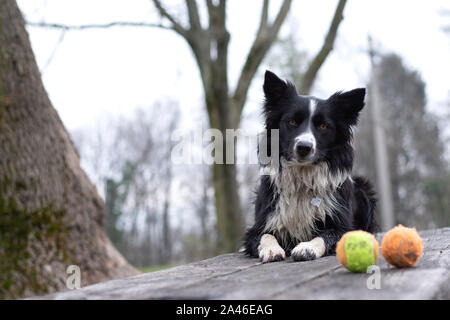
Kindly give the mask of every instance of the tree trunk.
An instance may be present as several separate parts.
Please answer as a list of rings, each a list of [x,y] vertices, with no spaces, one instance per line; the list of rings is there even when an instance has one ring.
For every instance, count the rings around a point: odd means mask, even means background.
[[[217,253],[235,252],[239,245],[241,239],[244,233],[244,222],[238,191],[236,175],[236,165],[232,164],[213,164],[213,177],[215,193],[215,198],[217,214],[217,229],[218,233],[217,242]]]
[[[0,4],[0,298],[14,298],[34,295],[66,289],[66,268],[70,265],[78,265],[81,271],[81,284],[85,285],[112,278],[136,274],[136,270],[127,263],[111,244],[103,230],[104,205],[96,190],[80,167],[78,156],[68,134],[46,94],[32,51],[22,16],[14,0],[2,0]]]
[[[227,154],[227,143],[231,142],[226,140],[226,129],[238,129],[233,126],[232,121],[233,116],[232,109],[229,107],[231,99],[228,99],[227,81],[220,81],[217,83],[213,81],[220,90],[212,90],[215,94],[207,94],[207,104],[209,112],[209,119],[211,128],[218,129],[222,135],[222,150],[215,150],[222,154],[218,157],[223,160],[223,164],[215,162],[212,167],[213,175],[213,183],[215,194],[215,198],[217,222],[216,228],[218,233],[217,237],[216,254],[236,251],[244,232],[245,226],[239,196],[237,178],[237,171],[235,161],[230,164],[226,164]]]
[[[217,222],[217,233],[218,231],[216,250],[217,254],[236,251],[239,246],[245,228],[238,190],[236,160],[231,163],[226,163],[227,155],[227,144],[233,141],[226,141],[226,130],[229,129],[237,130],[238,124],[234,123],[235,115],[235,108],[229,95],[227,62],[229,35],[226,31],[216,33],[217,53],[217,59],[211,62],[211,77],[208,82],[204,84],[206,94],[205,99],[209,116],[210,128],[219,129],[223,137],[222,145],[223,149],[219,151],[222,155],[223,164],[214,162],[213,167],[213,183],[215,194],[215,198]],[[234,151],[234,161],[236,158]]]

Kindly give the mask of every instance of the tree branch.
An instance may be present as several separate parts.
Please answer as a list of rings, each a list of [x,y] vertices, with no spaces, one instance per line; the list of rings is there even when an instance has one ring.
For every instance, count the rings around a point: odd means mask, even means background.
[[[172,25],[172,29],[174,30],[184,38],[192,50],[198,66],[199,68],[201,78],[204,85],[209,81],[210,46],[209,39],[204,35],[206,35],[203,29],[201,28],[199,12],[196,0],[185,0],[189,18],[190,25],[189,29],[184,28],[181,24],[177,22],[173,16],[169,14],[167,10],[162,5],[160,0],[151,0],[162,17],[170,21]],[[215,9],[212,0],[208,0],[208,10],[211,6]]]
[[[285,0],[282,5],[272,26],[271,29],[273,29],[272,32],[276,32],[275,37],[275,39],[277,35],[279,30],[285,19],[289,11],[290,7],[292,1],[289,1]]]
[[[239,123],[241,113],[245,103],[249,87],[254,76],[259,66],[273,43],[276,39],[280,29],[289,11],[292,1],[293,0],[284,0],[274,21],[270,26],[266,21],[266,26],[262,28],[260,22],[260,30],[259,30],[248,54],[242,70],[233,97],[233,101],[236,109],[234,120],[233,120],[236,127]],[[267,19],[268,1],[264,1],[262,13],[262,18]]]
[[[220,0],[218,4],[213,4],[215,3],[211,0],[206,0],[209,18],[209,24],[210,30],[219,28],[223,28],[225,27],[226,11],[226,0]]]
[[[184,37],[188,36],[187,35],[187,30],[180,25],[167,11],[161,4],[159,0],[152,0],[154,4],[160,15],[168,20],[171,24],[170,26],[164,25],[160,23],[134,22],[124,21],[118,21],[102,24],[71,25],[62,24],[54,23],[36,22],[32,22],[28,21],[27,25],[35,27],[50,28],[68,30],[100,29],[103,28],[117,27],[117,26],[121,27],[125,26],[132,27],[147,27],[158,28],[175,31]],[[186,0],[188,4],[191,3],[191,0]]]
[[[140,27],[149,27],[160,28],[164,29],[173,30],[170,26],[165,26],[161,24],[148,23],[144,22],[132,22],[120,21],[112,22],[104,24],[98,24],[76,25],[69,25],[54,23],[36,22],[32,22],[28,21],[26,24],[33,27],[50,28],[56,29],[71,30],[97,29],[115,27],[119,26]]]
[[[206,0],[206,3],[208,11],[208,16],[211,17],[214,15],[214,9],[215,7],[212,0]]]
[[[226,6],[227,0],[219,0],[219,4],[218,6],[220,14],[220,19],[223,20],[223,25],[225,25],[226,11]]]
[[[168,12],[162,5],[160,1],[158,0],[152,0],[156,8],[162,17],[166,18],[170,21],[172,25],[172,29],[174,30],[181,35],[186,38],[187,36],[187,30],[180,25]]]
[[[41,74],[43,74],[52,61],[59,46],[62,42],[64,39],[67,29],[63,29],[61,32],[59,39],[49,57],[43,68],[40,70]]]
[[[267,26],[268,20],[268,16],[269,0],[264,0],[264,1],[261,14],[260,25],[258,31],[258,33],[265,29]]]
[[[186,6],[188,10],[188,13],[190,25],[191,29],[195,29],[196,30],[201,29],[200,17],[196,0],[185,0]]]
[[[339,0],[334,16],[323,44],[321,48],[315,57],[310,64],[302,79],[301,85],[299,89],[299,94],[309,94],[312,87],[315,79],[319,70],[323,64],[330,52],[332,51],[337,34],[338,29],[340,24],[343,19],[343,12],[346,4],[346,0]]]

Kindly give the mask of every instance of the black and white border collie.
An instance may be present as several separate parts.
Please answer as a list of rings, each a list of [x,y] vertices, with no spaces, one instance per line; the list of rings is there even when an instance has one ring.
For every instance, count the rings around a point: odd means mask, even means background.
[[[246,233],[244,237],[245,252],[252,257],[259,257],[263,263],[282,260],[291,255],[294,261],[311,260],[335,253],[336,243],[345,232],[358,229],[373,232],[375,227],[374,213],[376,202],[375,193],[370,183],[364,178],[351,176],[353,162],[352,127],[357,124],[358,116],[364,105],[365,89],[361,88],[345,92],[338,92],[325,100],[314,97],[298,95],[295,87],[292,83],[283,81],[270,71],[266,71],[263,88],[265,96],[264,112],[265,120],[265,128],[270,136],[271,129],[279,129],[279,155],[270,155],[279,157],[275,168],[271,168],[271,174],[262,176],[255,204],[255,223]]]

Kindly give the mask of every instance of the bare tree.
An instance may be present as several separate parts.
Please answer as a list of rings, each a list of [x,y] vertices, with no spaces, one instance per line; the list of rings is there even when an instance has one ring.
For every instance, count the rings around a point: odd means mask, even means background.
[[[0,298],[15,298],[66,289],[66,268],[70,265],[78,265],[81,270],[81,283],[84,285],[116,277],[121,277],[137,273],[114,248],[103,231],[103,201],[79,165],[79,159],[71,140],[48,97],[42,83],[21,14],[14,0],[3,0],[0,6],[0,189]]]
[[[210,194],[210,190],[212,189],[212,185],[211,172],[209,166],[203,165],[201,169],[202,179],[202,190],[200,198],[196,201],[193,202],[195,203],[194,207],[199,219],[200,225],[200,239],[202,245],[200,249],[200,254],[202,258],[206,258],[212,255],[214,252],[212,244],[213,238],[212,233],[212,229],[209,221],[213,212],[211,205],[213,204],[213,200]]]
[[[131,117],[105,118],[105,126],[100,120],[93,129],[85,128],[79,129],[73,137],[80,152],[83,165],[89,173],[93,174],[99,188],[105,190],[106,208],[105,224],[108,235],[119,250],[132,264],[141,267],[164,265],[171,261],[173,242],[171,238],[170,212],[171,214],[173,170],[170,155],[172,147],[171,135],[176,128],[179,110],[177,104],[172,101],[162,103],[157,103],[147,108],[137,108]],[[84,139],[93,136],[98,139]]]
[[[227,129],[237,129],[240,123],[242,112],[246,101],[249,88],[258,68],[277,37],[280,29],[290,9],[292,0],[283,0],[273,21],[269,21],[269,0],[263,0],[258,29],[241,71],[234,91],[230,90],[228,78],[228,48],[230,37],[226,23],[227,7],[227,0],[206,0],[207,24],[204,28],[201,22],[201,17],[197,0],[185,0],[188,25],[184,25],[158,0],[151,0],[162,18],[162,23],[113,22],[102,25],[88,25],[80,26],[44,23],[28,23],[33,26],[56,28],[67,30],[75,30],[119,26],[155,27],[173,30],[187,42],[193,53],[201,78],[204,94],[205,104],[211,128],[216,128],[223,132]],[[236,249],[244,230],[244,220],[239,198],[236,167],[234,164],[214,164],[212,169],[218,229],[217,246],[217,252],[228,252]],[[310,90],[318,71],[333,47],[339,25],[342,19],[346,0],[339,0],[332,22],[326,36],[322,47],[310,64],[305,75],[305,83],[300,92],[305,93]],[[225,147],[222,156],[226,159]]]
[[[448,165],[444,158],[444,145],[441,139],[436,117],[427,110],[425,83],[418,72],[407,67],[400,56],[393,54],[381,54],[376,56],[374,67],[379,78],[384,80],[378,82],[378,92],[382,118],[381,122],[386,132],[387,154],[389,159],[388,168],[392,185],[392,194],[394,209],[394,223],[401,223],[415,226],[419,228],[427,228],[447,225],[449,220],[445,206],[448,201],[447,191],[449,184]],[[374,154],[376,149],[373,134],[374,119],[371,115],[370,110],[362,111],[360,123],[355,132],[355,145],[356,153],[355,171],[369,177],[378,184],[378,179]],[[370,109],[372,105],[371,94],[368,101]]]

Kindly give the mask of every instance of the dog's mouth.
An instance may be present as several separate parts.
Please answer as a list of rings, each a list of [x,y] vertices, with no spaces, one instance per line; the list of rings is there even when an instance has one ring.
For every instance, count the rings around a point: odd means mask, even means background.
[[[294,141],[285,152],[284,157],[287,161],[292,162],[292,165],[306,166],[310,166],[318,163],[319,151],[314,143],[308,141],[304,141],[298,140],[300,141]]]
[[[315,150],[309,154],[305,156],[299,155],[298,153],[290,152],[284,156],[285,160],[291,164],[291,165],[306,166],[310,166],[319,164],[320,160],[319,158],[319,154],[320,153]]]
[[[318,165],[320,162],[319,158],[315,156],[311,156],[313,157],[307,159],[303,158],[299,158],[294,155],[294,156],[291,155],[287,157],[284,157],[283,162],[288,166],[301,166],[306,167]]]

